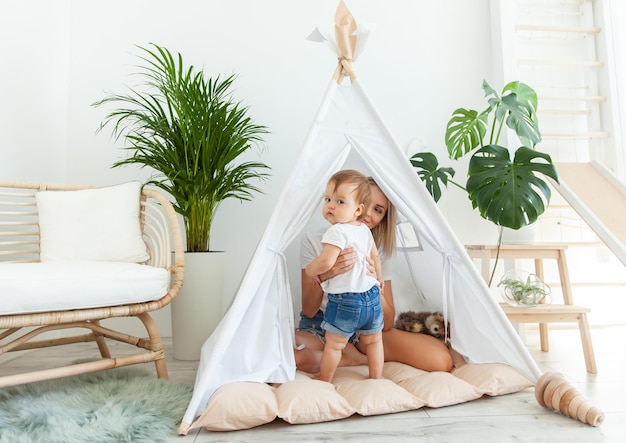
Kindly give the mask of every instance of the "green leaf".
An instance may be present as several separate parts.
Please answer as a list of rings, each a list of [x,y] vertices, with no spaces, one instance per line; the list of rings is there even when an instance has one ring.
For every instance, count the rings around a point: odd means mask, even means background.
[[[515,93],[517,97],[518,102],[527,106],[531,109],[533,113],[537,113],[538,102],[537,95],[533,88],[526,84],[522,83],[518,81],[513,81],[504,86],[502,93],[503,97],[509,93]]]
[[[537,113],[537,96],[535,91],[528,85],[514,80],[503,87],[502,96],[497,103],[490,101],[490,106],[496,110],[495,116],[495,120],[499,122],[505,121],[507,126],[514,131],[521,141],[522,145],[533,147],[542,140],[538,125]],[[484,81],[483,88],[488,88],[491,94],[496,95],[494,91]],[[492,143],[497,144],[499,135],[491,139]]]
[[[211,225],[216,211],[223,199],[233,197],[240,200],[251,200],[254,193],[262,191],[254,184],[269,177],[269,166],[260,162],[241,160],[242,156],[261,143],[268,127],[254,123],[247,107],[232,98],[231,89],[236,75],[207,77],[203,71],[185,65],[181,54],[173,54],[167,49],[154,44],[149,48],[138,47],[142,52],[138,57],[143,63],[138,69],[137,75],[142,81],[137,87],[128,88],[126,94],[109,94],[92,106],[114,105],[101,124],[99,130],[111,125],[113,138],[124,138],[129,156],[114,163],[113,168],[133,164],[152,169],[154,173],[148,182],[173,196],[175,210],[182,215],[187,236],[187,251],[208,251]]]
[[[534,147],[537,143],[541,141],[541,135],[538,126],[536,115],[532,107],[525,103],[519,101],[519,98],[514,92],[502,97],[501,107],[497,111],[506,114],[506,123],[509,128],[513,129],[520,139],[523,145]]]
[[[453,178],[455,173],[454,168],[446,167],[439,168],[439,164],[435,155],[429,152],[420,152],[422,153],[417,153],[410,158],[410,161],[420,178],[424,183],[427,189],[435,201],[436,203],[440,199],[442,194],[441,185],[448,187],[447,186],[449,178]]]
[[[473,206],[478,209],[482,217],[493,222],[497,225],[515,229],[534,223],[544,211],[551,194],[548,184],[541,176],[547,176],[558,182],[558,175],[549,155],[539,152],[527,147],[521,147],[517,150],[513,161],[511,161],[509,151],[504,147],[497,145],[488,145],[474,152],[469,164],[467,187],[468,194]]]
[[[501,101],[500,97],[494,89],[490,86],[486,80],[483,81],[482,87],[484,91],[484,96],[487,100],[489,107],[482,113],[486,115],[490,113],[493,109],[497,109],[500,105]]]
[[[450,159],[457,159],[468,153],[479,146],[482,146],[482,140],[487,130],[488,121],[485,113],[478,114],[478,111],[459,108],[454,111],[446,127],[445,142],[449,155]]]

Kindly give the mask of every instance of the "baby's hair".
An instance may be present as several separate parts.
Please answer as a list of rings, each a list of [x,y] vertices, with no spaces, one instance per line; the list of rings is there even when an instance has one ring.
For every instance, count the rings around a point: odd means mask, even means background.
[[[357,220],[361,220],[367,211],[371,201],[371,188],[367,177],[360,172],[352,169],[344,169],[346,170],[341,170],[332,175],[328,182],[330,184],[334,185],[334,191],[342,184],[350,184],[356,186],[353,192],[356,203],[364,205],[364,209],[358,217]]]

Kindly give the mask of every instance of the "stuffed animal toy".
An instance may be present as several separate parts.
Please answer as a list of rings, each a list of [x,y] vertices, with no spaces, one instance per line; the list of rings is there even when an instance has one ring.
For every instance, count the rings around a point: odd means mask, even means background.
[[[440,312],[423,312],[407,311],[399,314],[393,328],[395,328],[409,332],[422,333],[444,340],[445,338],[446,331],[443,314]]]

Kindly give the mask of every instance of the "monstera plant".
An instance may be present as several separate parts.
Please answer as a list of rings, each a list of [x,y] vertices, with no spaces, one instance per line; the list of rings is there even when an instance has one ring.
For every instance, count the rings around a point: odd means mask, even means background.
[[[438,201],[442,194],[442,187],[450,183],[465,190],[474,208],[478,210],[481,216],[500,227],[499,245],[501,241],[502,226],[516,230],[535,222],[545,210],[552,194],[545,178],[549,177],[558,182],[558,175],[550,156],[536,149],[541,139],[537,116],[537,94],[529,85],[516,81],[508,83],[499,95],[486,81],[482,82],[488,107],[481,112],[471,109],[459,108],[454,111],[446,126],[445,141],[449,157],[455,160],[471,154],[465,186],[452,180],[455,174],[454,168],[440,166],[436,156],[429,152],[419,152],[409,159],[434,199]],[[499,143],[507,128],[513,130],[522,145],[513,151]]]
[[[411,158],[411,162],[434,198],[438,200],[442,194],[441,187],[451,183],[466,190],[474,208],[478,209],[482,217],[500,226],[515,229],[534,223],[545,210],[551,196],[551,192],[545,177],[558,181],[556,169],[549,155],[535,148],[541,140],[537,117],[537,95],[530,86],[516,81],[507,84],[500,95],[484,80],[483,87],[488,104],[484,111],[461,108],[455,110],[447,125],[445,137],[446,145],[450,159],[458,159],[466,155],[471,155],[468,171],[468,177],[465,186],[452,180],[455,173],[453,168],[441,167],[434,154],[427,152],[417,153]],[[498,144],[505,127],[512,129],[522,143],[513,153],[506,147]]]

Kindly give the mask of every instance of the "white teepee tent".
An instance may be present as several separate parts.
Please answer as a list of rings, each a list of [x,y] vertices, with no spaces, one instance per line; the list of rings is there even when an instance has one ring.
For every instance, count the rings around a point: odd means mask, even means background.
[[[300,234],[321,218],[318,209],[327,179],[337,170],[350,167],[371,175],[396,208],[406,233],[408,227],[418,244],[400,248],[394,259],[394,297],[410,298],[396,303],[397,307],[421,306],[429,310],[442,310],[451,323],[451,346],[469,361],[475,363],[498,362],[509,364],[534,381],[542,374],[513,328],[493,298],[483,280],[412,167],[406,155],[387,130],[354,74],[351,61],[356,47],[355,24],[345,5],[340,1],[337,18],[335,49],[341,61],[325,95],[300,155],[253,257],[232,305],[215,331],[203,346],[193,396],[183,420],[183,426],[191,424],[203,411],[215,390],[226,383],[241,381],[283,383],[295,378],[294,343],[294,307],[288,272],[288,247],[297,248]],[[399,280],[407,281],[412,290],[399,290]],[[348,85],[341,82],[344,72],[349,73],[351,80]],[[294,295],[299,299],[299,289]]]

